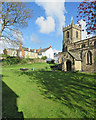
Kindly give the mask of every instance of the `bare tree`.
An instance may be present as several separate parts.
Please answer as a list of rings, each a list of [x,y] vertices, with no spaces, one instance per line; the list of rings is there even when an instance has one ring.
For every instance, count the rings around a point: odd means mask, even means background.
[[[22,2],[24,3],[20,2],[0,2],[0,39],[1,41],[3,37],[5,39],[9,41],[7,42],[16,43],[18,44],[20,41],[21,40],[16,38],[18,37],[13,35],[13,34],[17,34],[19,33],[20,35],[20,31],[19,29],[20,27],[23,28],[27,26],[28,24],[28,18],[29,20],[32,16],[32,10],[29,10],[29,9],[26,4],[27,3]]]

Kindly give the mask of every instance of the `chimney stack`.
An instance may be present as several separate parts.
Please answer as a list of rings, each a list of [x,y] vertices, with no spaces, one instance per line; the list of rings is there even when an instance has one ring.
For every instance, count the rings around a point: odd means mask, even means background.
[[[22,48],[22,43],[20,43],[19,50],[23,49]]]

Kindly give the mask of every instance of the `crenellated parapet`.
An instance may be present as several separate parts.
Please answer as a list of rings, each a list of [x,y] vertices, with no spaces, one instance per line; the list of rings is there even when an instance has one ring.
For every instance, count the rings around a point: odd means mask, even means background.
[[[68,25],[64,27],[63,25],[63,31],[65,31],[69,29],[70,29],[71,25],[71,24]]]
[[[69,29],[74,28],[80,30],[82,30],[82,26],[81,25],[77,25],[72,23],[64,27],[63,25],[63,31],[65,31]]]
[[[78,29],[78,30],[82,30],[82,26],[80,25],[73,24],[72,27]]]

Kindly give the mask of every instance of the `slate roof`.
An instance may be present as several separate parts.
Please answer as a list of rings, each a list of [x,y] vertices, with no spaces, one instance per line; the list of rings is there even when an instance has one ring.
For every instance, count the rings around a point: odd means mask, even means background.
[[[81,59],[79,55],[75,52],[72,52],[68,51],[68,53],[76,59],[76,60],[81,61]]]
[[[29,48],[21,47],[25,50],[23,51],[29,51]],[[30,52],[34,52],[34,49],[30,49]]]
[[[44,52],[50,48],[50,47],[42,49],[38,52]]]

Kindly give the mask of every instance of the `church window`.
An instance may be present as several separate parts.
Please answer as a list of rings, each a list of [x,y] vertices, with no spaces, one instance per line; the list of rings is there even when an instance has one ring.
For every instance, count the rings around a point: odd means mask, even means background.
[[[67,38],[69,38],[69,31],[67,31]]]
[[[96,48],[96,40],[94,43],[94,47]]]
[[[82,44],[82,48],[85,48],[85,44]]]
[[[76,48],[76,44],[74,42],[74,50]]]
[[[87,63],[88,65],[92,65],[92,55],[91,51],[88,51],[87,56]]]
[[[76,38],[78,38],[78,31],[76,31]]]

